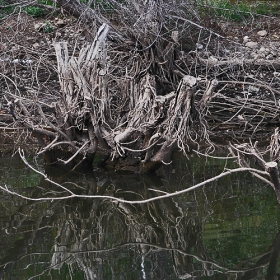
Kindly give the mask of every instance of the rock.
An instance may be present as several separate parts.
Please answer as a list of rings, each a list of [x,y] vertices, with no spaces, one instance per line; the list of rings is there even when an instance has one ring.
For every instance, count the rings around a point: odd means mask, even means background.
[[[34,43],[33,46],[34,49],[36,49],[40,47],[40,44],[38,43]]]
[[[2,51],[6,49],[6,44],[4,44],[0,43],[0,51]]]
[[[251,52],[250,55],[251,58],[256,59],[258,58],[258,54],[254,52]]]
[[[248,42],[244,45],[247,47],[251,48],[252,49],[256,49],[258,47],[258,43],[256,42],[251,41],[249,42]]]
[[[248,92],[253,93],[258,93],[260,89],[259,87],[254,86],[250,85],[248,89]]]
[[[211,64],[215,64],[218,63],[218,59],[216,57],[212,56],[210,56],[209,59],[208,59]]]
[[[248,36],[244,36],[243,39],[243,43],[245,43],[249,42],[249,37]]]
[[[262,30],[258,32],[257,31],[257,35],[261,37],[263,37],[267,35],[267,31],[266,30]]]
[[[266,58],[268,60],[274,60],[275,58],[273,54],[269,54]]]
[[[35,30],[38,31],[42,31],[46,25],[45,23],[36,23],[34,26]]]
[[[269,50],[267,48],[263,47],[261,47],[258,52],[259,57],[261,58],[265,58],[265,56],[269,54]]]
[[[64,20],[60,19],[54,24],[58,26],[58,27],[62,27],[66,25],[66,22]]]

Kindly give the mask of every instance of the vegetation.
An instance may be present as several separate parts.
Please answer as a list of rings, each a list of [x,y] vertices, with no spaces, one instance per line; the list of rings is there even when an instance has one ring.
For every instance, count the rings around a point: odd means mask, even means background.
[[[5,141],[12,139],[23,163],[36,174],[29,179],[27,187],[12,187],[17,183],[12,179],[6,181],[6,185],[0,187],[7,197],[16,196],[14,208],[20,198],[31,202],[20,209],[18,221],[8,217],[5,229],[10,236],[17,230],[17,224],[26,222],[31,227],[21,233],[28,237],[28,243],[16,239],[19,251],[3,249],[5,273],[12,272],[14,254],[28,253],[19,260],[24,262],[30,256],[30,263],[44,274],[53,268],[50,274],[56,277],[56,268],[66,277],[72,264],[82,267],[94,278],[92,268],[103,245],[112,253],[115,246],[127,246],[127,241],[136,242],[139,255],[144,258],[153,250],[165,248],[168,253],[172,251],[172,265],[178,278],[186,278],[191,271],[202,277],[221,271],[227,277],[250,277],[263,276],[265,265],[272,280],[276,277],[280,238],[277,234],[278,216],[274,215],[274,226],[270,230],[270,240],[266,240],[261,250],[244,251],[241,266],[237,267],[220,255],[217,263],[209,261],[206,246],[213,254],[217,253],[217,244],[227,236],[234,236],[236,231],[252,236],[239,227],[241,222],[256,225],[248,230],[268,228],[267,218],[247,217],[247,209],[256,210],[272,200],[270,192],[265,188],[257,199],[253,195],[256,189],[243,187],[248,182],[247,172],[256,177],[256,185],[261,182],[273,188],[280,202],[280,183],[278,165],[280,158],[280,136],[278,127],[280,122],[280,46],[279,19],[271,17],[272,10],[263,4],[245,4],[240,1],[202,1],[183,0],[169,1],[159,0],[101,1],[57,0],[55,6],[53,1],[23,2],[5,1],[0,28],[1,39],[0,46],[0,121]],[[44,243],[43,231],[53,235],[55,241],[52,254],[49,247],[43,259],[37,260],[28,244],[39,239],[35,247]],[[43,154],[45,162],[44,168],[32,166],[21,149],[32,146],[37,157]],[[70,176],[74,173],[59,174],[59,181],[50,176],[47,171],[58,164],[67,170],[91,171],[84,175],[81,171],[75,180]],[[238,216],[233,224],[230,216],[220,221],[224,205],[218,203],[224,198],[232,201],[231,207]],[[200,166],[197,159],[192,158],[193,151],[212,167],[219,166],[221,171],[218,175],[208,166]],[[178,170],[183,170],[184,178],[180,177],[180,185],[173,190],[169,183],[176,180]],[[217,158],[212,154],[223,145],[225,157]],[[123,242],[115,242],[113,234],[120,235],[128,231]],[[33,277],[34,271],[28,263],[25,277]],[[226,247],[222,252],[242,250],[241,246]],[[115,176],[116,172],[126,174],[125,182]],[[132,180],[128,173],[136,173],[137,180]],[[203,187],[214,182],[208,193]],[[85,259],[89,249],[94,257]],[[270,212],[278,210],[271,203]],[[239,193],[248,192],[241,200]],[[244,175],[240,180],[235,175],[240,173]],[[162,174],[162,178],[154,176],[155,172]],[[112,276],[109,266],[105,273]],[[222,184],[217,187],[216,180],[221,180]],[[132,266],[125,263],[125,270]]]
[[[46,15],[47,13],[48,12],[44,9],[36,6],[29,6],[31,7],[27,7],[23,9],[27,12],[27,14],[32,16],[35,17],[42,17]]]
[[[257,0],[253,1],[243,1],[221,0],[201,0],[195,2],[201,15],[208,15],[219,16],[223,18],[228,20],[241,21],[248,20],[252,19],[252,14],[256,14],[270,16],[279,16],[280,10],[280,4],[276,1],[261,1]],[[33,3],[23,8],[29,15],[36,17],[42,17],[46,16],[50,12],[47,6],[52,7],[56,7],[57,4],[51,0],[38,0],[37,4]],[[121,3],[126,6],[126,1],[114,1],[110,2],[106,0],[96,0],[92,1],[86,0],[81,0],[82,3],[86,4],[91,3],[91,8],[96,8],[98,7],[108,11],[114,9],[118,4],[113,2]],[[17,11],[17,7],[20,7],[20,4],[14,5],[9,3],[10,1],[1,0],[0,4],[2,7],[1,12],[1,16],[7,15]]]
[[[48,163],[59,162],[74,169],[80,166],[96,164],[115,171],[149,173],[172,161],[174,151],[179,150],[185,155],[193,149],[199,150],[202,145],[206,146],[206,152],[215,151],[220,139],[234,142],[237,146],[230,146],[232,155],[240,160],[240,166],[247,170],[251,165],[243,160],[245,153],[251,153],[253,158],[259,158],[258,173],[267,172],[274,186],[278,184],[272,174],[275,166],[266,160],[252,144],[243,147],[239,142],[272,138],[269,148],[271,161],[275,162],[279,157],[278,131],[268,127],[279,124],[278,96],[280,91],[277,71],[280,67],[277,42],[256,49],[269,34],[257,35],[257,28],[267,28],[267,17],[258,17],[258,22],[251,21],[249,26],[255,30],[255,41],[252,47],[243,42],[245,33],[252,34],[244,20],[242,28],[232,20],[238,19],[235,11],[240,10],[240,16],[250,14],[253,20],[254,14],[245,10],[257,7],[237,2],[229,7],[229,2],[214,1],[198,5],[197,1],[177,1],[176,5],[152,0],[147,3],[135,1],[123,2],[113,0],[90,2],[60,0],[55,3],[62,8],[64,15],[59,18],[48,18],[31,25],[22,26],[11,16],[11,30],[19,30],[17,37],[12,33],[15,51],[5,50],[7,59],[1,77],[3,98],[11,120],[5,123],[7,128],[17,128],[31,134],[40,146],[38,154],[44,154]],[[32,29],[36,32],[36,41],[22,49],[23,40]],[[55,9],[52,1],[42,1],[22,8],[29,9],[42,5]],[[16,142],[21,143],[28,137],[22,132]],[[78,25],[65,28],[68,18]],[[215,10],[223,19],[218,20],[210,14]],[[114,7],[113,13],[108,13],[105,7]],[[19,63],[20,67],[10,68],[11,63]],[[213,6],[206,15],[207,4]],[[20,57],[13,60],[8,57]],[[269,32],[274,32],[271,26]]]
[[[202,14],[217,16],[221,17],[227,20],[231,20],[239,22],[253,20],[255,15],[276,16],[276,17],[280,15],[280,5],[278,1],[241,1],[219,0],[211,0],[207,1],[201,1],[202,7]]]

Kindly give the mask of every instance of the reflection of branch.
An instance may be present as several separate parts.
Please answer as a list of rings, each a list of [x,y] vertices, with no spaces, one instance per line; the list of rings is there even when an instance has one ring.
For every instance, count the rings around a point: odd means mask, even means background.
[[[61,159],[58,160],[62,162],[65,164],[65,165],[72,161],[84,148],[86,145],[90,143],[90,141],[85,142],[78,150],[77,150],[75,154],[66,161],[65,161]]]
[[[128,243],[120,244],[108,249],[89,250],[69,251],[64,251],[64,253],[71,254],[68,258],[61,261],[61,263],[62,264],[71,258],[71,256],[76,255],[95,253],[106,253],[115,251],[127,246],[148,246],[152,248],[153,249],[157,249],[176,252],[188,257],[191,257],[195,259],[199,262],[203,264],[207,264],[212,265],[219,269],[224,270],[222,271],[226,274],[232,274],[249,272],[256,269],[263,269],[264,265],[260,264],[259,266],[248,269],[241,269],[233,270],[235,269],[230,269],[221,265],[214,261],[207,260],[200,256],[193,254],[187,253],[184,251],[179,249],[173,248],[168,248],[163,246],[142,242],[130,242]],[[48,255],[56,253],[56,252],[50,253],[52,252],[45,252],[43,253],[33,253],[27,254],[21,257],[19,260],[21,260],[27,257],[38,255]],[[50,265],[48,268],[44,269],[42,273],[35,276],[37,276],[42,275],[49,270],[60,264],[60,263],[56,263],[55,265]],[[6,264],[1,264],[0,267],[6,266],[9,263],[4,263]]]
[[[270,259],[269,264],[267,271],[267,280],[274,279],[280,279],[276,277],[277,271],[277,266],[280,253],[280,234],[278,233],[273,243],[273,248]]]
[[[19,154],[24,163],[32,170],[37,173],[43,176],[44,179],[49,182],[63,189],[68,192],[72,195],[76,195],[74,193],[65,187],[64,187],[61,185],[53,181],[47,177],[47,175],[41,172],[30,165],[26,159],[24,155],[24,153],[20,148],[19,151],[18,149],[19,153]],[[5,189],[7,189],[6,187]]]
[[[153,201],[167,198],[172,197],[186,193],[210,183],[228,175],[239,172],[250,171],[248,172],[253,172],[264,175],[268,175],[268,172],[259,170],[253,168],[245,167],[238,168],[225,171],[220,174],[202,182],[191,187],[183,190],[170,193],[155,197],[149,198],[149,199],[130,201],[132,200],[126,200],[111,196],[95,195],[79,195],[74,193],[65,187],[55,182],[50,179],[43,173],[37,170],[28,163],[24,156],[23,152],[19,150],[19,153],[22,159],[27,166],[37,173],[43,176],[45,180],[56,185],[57,186],[70,193],[70,195],[59,197],[31,198],[8,189],[7,187],[0,186],[0,189],[10,194],[23,198],[27,200],[36,201],[61,200],[75,197],[80,198],[85,198],[94,199],[98,198],[107,199],[114,201],[125,203],[134,204],[144,204]]]
[[[127,242],[129,243],[120,244],[108,249],[89,250],[69,251],[64,251],[64,253],[71,254],[67,259],[64,259],[61,263],[57,263],[54,265],[62,264],[72,256],[75,255],[94,253],[106,253],[115,251],[127,246],[147,246],[152,248],[153,249],[157,249],[176,252],[188,257],[191,257],[195,259],[199,262],[205,264],[209,264],[215,266],[215,267],[224,271],[224,273],[231,274],[248,272],[252,270],[252,269],[253,268],[247,269],[241,269],[233,270],[235,269],[230,269],[221,265],[214,261],[207,260],[200,256],[194,254],[188,253],[180,249],[172,248],[170,248],[158,245],[142,242]],[[263,269],[263,265],[261,265],[258,267]],[[50,266],[49,269],[53,268],[55,266]],[[259,268],[254,266],[253,270],[254,269]]]

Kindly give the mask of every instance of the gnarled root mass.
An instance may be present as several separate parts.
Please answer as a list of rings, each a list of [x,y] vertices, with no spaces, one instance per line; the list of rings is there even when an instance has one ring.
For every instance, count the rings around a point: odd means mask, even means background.
[[[218,83],[214,79],[199,102],[195,102],[200,80],[192,76],[184,75],[176,91],[161,96],[157,92],[155,75],[146,73],[138,82],[125,76],[116,78],[109,75],[110,71],[106,39],[109,29],[108,24],[102,24],[92,45],[82,49],[77,57],[69,57],[66,43],[55,43],[61,91],[60,101],[56,108],[56,119],[61,121],[56,124],[60,131],[60,135],[69,137],[63,139],[57,138],[45,147],[45,151],[51,148],[62,140],[65,144],[69,140],[68,146],[74,151],[83,154],[85,158],[92,158],[89,153],[94,154],[98,147],[111,154],[110,164],[117,164],[130,156],[129,166],[133,166],[131,156],[138,166],[134,169],[143,172],[149,172],[158,168],[161,164],[170,162],[170,158],[173,150],[178,147],[184,152],[189,141],[194,142],[198,139],[208,141],[207,125],[203,116],[203,111],[215,88]],[[112,96],[110,88],[114,83],[119,85],[126,94],[120,94],[120,96]],[[84,140],[77,137],[84,134]],[[119,116],[120,112],[123,116]]]
[[[108,5],[114,8],[110,15],[100,9],[94,9],[78,1],[60,1],[56,2],[70,14],[80,18],[81,23],[90,26],[94,39],[83,46],[75,47],[64,41],[54,40],[51,57],[56,57],[57,66],[50,66],[44,57],[39,58],[46,64],[29,67],[37,78],[38,88],[19,87],[17,81],[18,73],[11,75],[5,66],[0,78],[7,86],[4,93],[14,122],[9,126],[25,128],[36,138],[41,146],[39,153],[49,155],[51,160],[75,166],[83,162],[91,164],[99,156],[98,165],[105,165],[116,170],[129,170],[135,172],[152,172],[162,165],[170,163],[173,149],[180,149],[185,155],[192,145],[206,144],[211,148],[215,147],[213,140],[216,136],[240,138],[244,136],[252,136],[264,131],[267,123],[274,125],[279,122],[278,85],[275,79],[267,81],[249,73],[253,61],[235,56],[244,50],[237,43],[230,46],[233,53],[223,56],[229,43],[226,39],[215,32],[203,26],[203,22],[192,1],[174,1],[170,4],[165,1],[126,1],[122,4],[117,1],[108,1]],[[47,86],[52,86],[48,80],[41,82],[40,72],[44,67],[50,72],[56,71],[60,87],[47,94],[39,91]],[[265,68],[274,67],[277,62],[263,59],[261,66]],[[62,155],[57,157],[52,151],[61,150]],[[261,94],[269,93],[269,98],[262,99]],[[267,170],[272,170],[273,166],[269,166]]]

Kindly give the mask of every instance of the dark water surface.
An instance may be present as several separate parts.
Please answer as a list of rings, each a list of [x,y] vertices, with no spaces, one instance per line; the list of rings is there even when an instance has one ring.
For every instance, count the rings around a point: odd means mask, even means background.
[[[236,174],[180,196],[140,205],[135,205],[113,202],[107,199],[71,199],[60,201],[32,202],[1,192],[0,203],[0,279],[273,279],[280,270],[279,254],[280,250],[280,209],[272,188],[244,173]],[[178,158],[174,165],[167,166],[159,176],[121,175],[109,174],[105,171],[66,173],[54,168],[48,168],[47,173],[53,179],[80,194],[92,194],[109,195],[132,200],[148,198],[159,194],[156,190],[172,192],[184,189],[220,173],[224,167],[230,168],[234,165],[230,162],[194,157],[187,160]],[[0,183],[29,197],[51,197],[65,194],[61,191],[25,166],[19,158],[8,155],[0,155],[1,177]],[[36,164],[30,159],[32,166]]]

